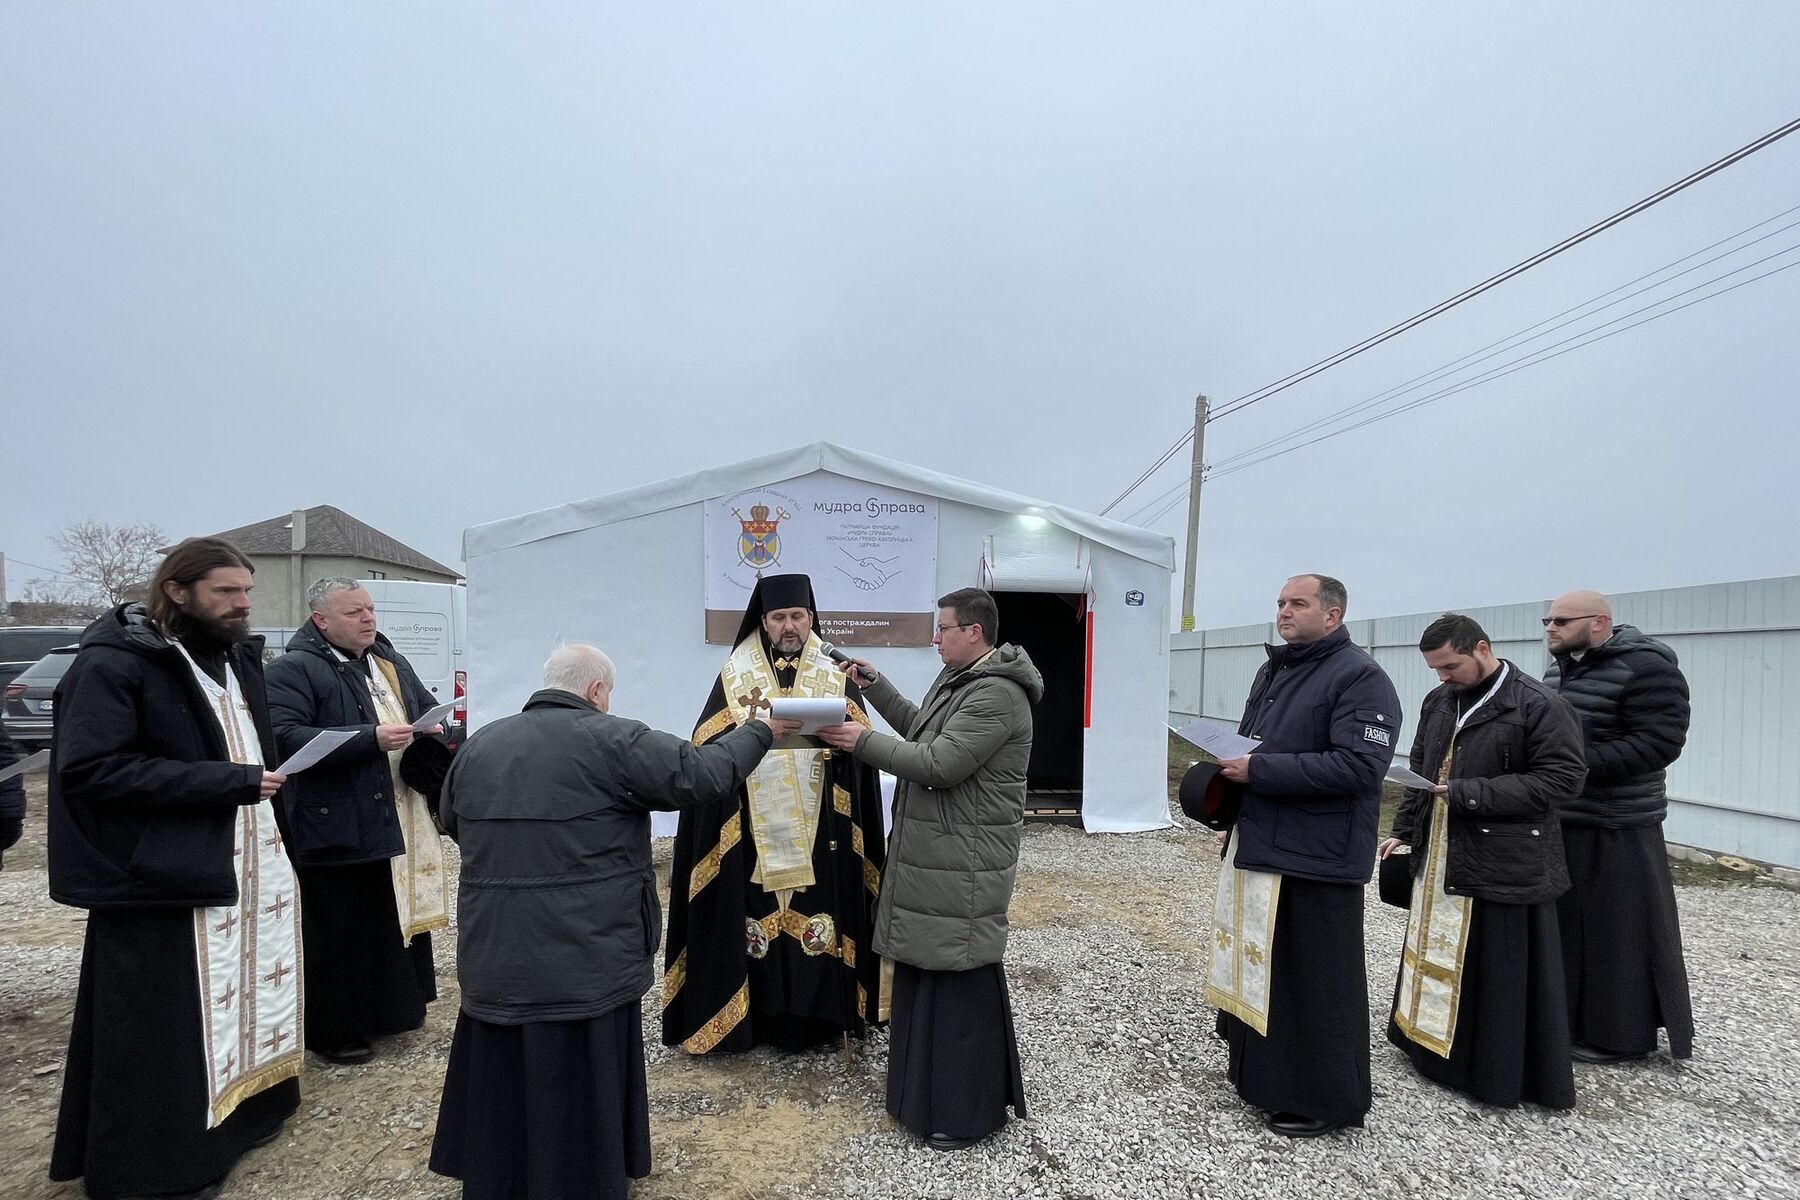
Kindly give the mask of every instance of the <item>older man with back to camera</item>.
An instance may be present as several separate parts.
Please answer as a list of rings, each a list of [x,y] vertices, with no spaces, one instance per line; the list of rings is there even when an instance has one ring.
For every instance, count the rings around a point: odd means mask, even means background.
[[[454,759],[440,794],[440,820],[463,851],[458,910],[460,1006],[429,1167],[462,1181],[468,1199],[577,1195],[618,1200],[650,1169],[649,1119],[640,1000],[650,987],[662,923],[650,853],[650,813],[715,804],[733,794],[779,736],[798,730],[798,723],[757,716],[702,747],[610,712],[615,676],[613,661],[590,644],[557,648],[545,665],[542,684],[519,712],[476,731]]]

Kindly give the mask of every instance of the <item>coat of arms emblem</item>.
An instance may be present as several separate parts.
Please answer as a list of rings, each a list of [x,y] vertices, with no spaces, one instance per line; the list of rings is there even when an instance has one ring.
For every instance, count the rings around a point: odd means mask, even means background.
[[[779,523],[793,515],[778,507],[772,510],[767,504],[756,504],[751,507],[750,518],[746,520],[738,509],[732,508],[732,515],[740,522],[741,528],[738,547],[740,565],[751,567],[759,577],[766,568],[778,565],[781,549],[779,533]]]

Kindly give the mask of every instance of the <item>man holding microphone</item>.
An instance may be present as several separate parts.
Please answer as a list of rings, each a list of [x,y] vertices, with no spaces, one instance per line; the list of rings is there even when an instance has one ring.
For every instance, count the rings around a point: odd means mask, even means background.
[[[934,643],[945,666],[917,706],[908,700],[869,663],[856,658],[841,664],[886,721],[904,734],[900,738],[849,722],[819,730],[823,741],[897,777],[886,869],[877,906],[873,948],[895,964],[887,1102],[888,1112],[937,1150],[957,1150],[973,1144],[1005,1125],[1007,1108],[1026,1116],[1018,1051],[1003,968],[1008,908],[1015,881],[1033,729],[1031,706],[1043,697],[1043,679],[1022,648],[997,643],[998,608],[988,592],[970,587],[940,598]]]

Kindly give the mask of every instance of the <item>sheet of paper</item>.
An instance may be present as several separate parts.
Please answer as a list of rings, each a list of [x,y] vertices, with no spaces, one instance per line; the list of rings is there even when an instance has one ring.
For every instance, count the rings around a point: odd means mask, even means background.
[[[357,731],[337,730],[327,730],[321,732],[275,770],[276,774],[291,775],[314,765],[342,745],[358,735]]]
[[[1405,764],[1395,760],[1386,773],[1387,778],[1406,787],[1430,790],[1436,786],[1435,782],[1414,772]]]
[[[847,715],[846,701],[842,698],[788,697],[771,698],[771,715],[776,718],[801,721],[800,735],[810,734],[825,726],[844,723]]]
[[[1205,718],[1197,718],[1175,732],[1221,761],[1239,757],[1256,749],[1260,743],[1255,739],[1238,734],[1232,727],[1222,721]]]
[[[410,727],[416,732],[423,732],[444,722],[450,715],[456,707],[456,702],[452,701],[436,706],[425,713]]]
[[[11,766],[0,771],[0,782],[4,782],[18,776],[37,771],[48,770],[50,755],[49,749],[42,749],[18,761]]]

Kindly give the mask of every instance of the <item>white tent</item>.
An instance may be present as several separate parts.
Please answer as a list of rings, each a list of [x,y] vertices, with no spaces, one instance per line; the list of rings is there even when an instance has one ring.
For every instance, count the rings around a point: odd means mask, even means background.
[[[613,709],[675,733],[692,730],[727,649],[754,567],[812,574],[827,637],[868,658],[916,701],[942,666],[928,640],[937,596],[967,585],[987,586],[1000,601],[1000,640],[1023,643],[1046,675],[1047,695],[1038,709],[1031,784],[1034,802],[1078,806],[1088,831],[1137,831],[1167,826],[1166,741],[1171,537],[822,442],[645,486],[470,528],[463,535],[468,587],[471,721],[475,725],[515,711],[538,685],[544,657],[560,641],[590,641],[609,652],[619,669]],[[867,620],[851,609],[884,592],[892,612]],[[891,554],[875,555],[866,538],[891,540]]]

